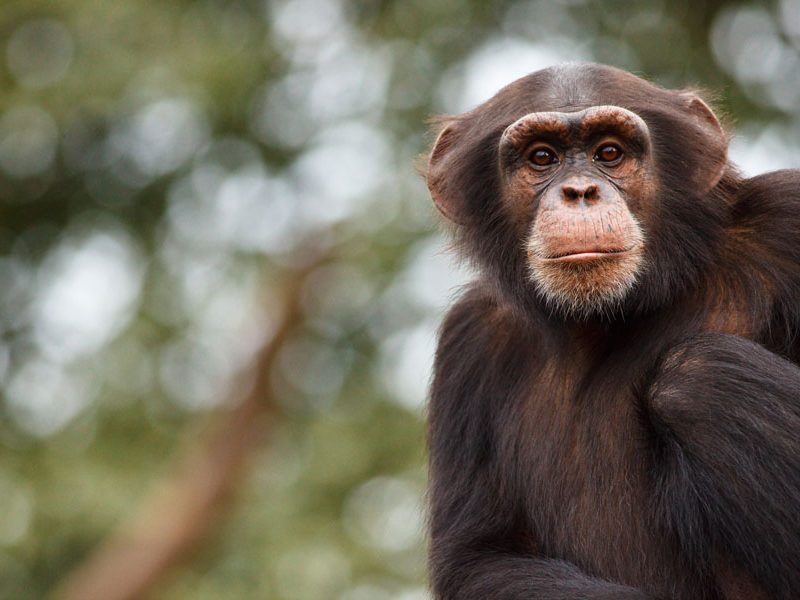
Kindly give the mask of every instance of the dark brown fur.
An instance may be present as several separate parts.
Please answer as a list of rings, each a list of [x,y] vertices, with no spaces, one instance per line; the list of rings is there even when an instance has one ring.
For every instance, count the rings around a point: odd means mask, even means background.
[[[453,232],[461,252],[475,262],[481,274],[450,311],[442,327],[429,410],[431,578],[437,600],[526,600],[617,599],[732,600],[788,599],[800,596],[800,377],[797,334],[800,323],[800,171],[781,171],[746,180],[729,164],[710,190],[703,186],[725,162],[725,143],[692,124],[684,93],[665,90],[618,70],[596,64],[546,69],[514,82],[475,110],[447,121],[449,145],[437,158],[436,177],[460,223]],[[502,205],[503,184],[498,167],[497,144],[506,127],[528,112],[579,111],[598,104],[623,107],[643,117],[651,132],[657,184],[654,206],[642,207],[647,267],[617,313],[578,319],[549,311],[530,280],[521,232],[530,228],[537,213],[516,217]]]

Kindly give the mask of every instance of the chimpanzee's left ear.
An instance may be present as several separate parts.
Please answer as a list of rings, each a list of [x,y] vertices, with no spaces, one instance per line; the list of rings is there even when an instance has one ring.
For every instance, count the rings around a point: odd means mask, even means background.
[[[693,92],[682,92],[681,96],[685,103],[685,107],[698,131],[705,164],[696,174],[696,184],[704,193],[715,187],[722,177],[728,162],[728,137],[719,120],[707,103]]]
[[[454,179],[457,168],[457,155],[455,151],[460,135],[458,121],[454,120],[445,123],[438,136],[429,155],[426,175],[428,188],[436,207],[446,218],[455,223],[463,225],[467,219],[467,213],[463,193],[455,183]]]

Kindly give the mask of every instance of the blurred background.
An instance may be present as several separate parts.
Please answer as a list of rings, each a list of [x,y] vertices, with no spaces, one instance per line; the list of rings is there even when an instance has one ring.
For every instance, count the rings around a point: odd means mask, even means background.
[[[435,333],[445,307],[470,272],[450,258],[414,160],[432,142],[425,123],[432,115],[469,109],[518,76],[561,61],[605,61],[672,87],[699,85],[714,92],[735,133],[731,156],[750,174],[800,163],[800,0],[749,3],[706,0],[607,1],[331,0],[3,0],[0,14],[0,599],[223,599],[425,600],[424,407]]]

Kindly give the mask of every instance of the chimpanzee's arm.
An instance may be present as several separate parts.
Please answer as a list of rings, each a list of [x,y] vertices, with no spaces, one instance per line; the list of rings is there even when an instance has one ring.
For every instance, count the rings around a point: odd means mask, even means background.
[[[593,578],[566,562],[535,557],[535,544],[520,510],[514,487],[517,457],[502,448],[515,448],[514,440],[508,438],[518,429],[510,422],[509,404],[526,371],[529,350],[509,348],[511,336],[492,307],[472,293],[452,309],[442,330],[437,356],[429,415],[431,531],[431,581],[436,600],[644,600],[653,598],[638,590]]]
[[[695,553],[696,560],[704,562],[722,554],[734,559],[736,566],[750,573],[773,598],[796,598],[800,590],[800,368],[742,337],[719,334],[704,334],[679,345],[668,353],[659,368],[647,397],[654,423],[663,440],[663,512],[682,540],[684,548]]]

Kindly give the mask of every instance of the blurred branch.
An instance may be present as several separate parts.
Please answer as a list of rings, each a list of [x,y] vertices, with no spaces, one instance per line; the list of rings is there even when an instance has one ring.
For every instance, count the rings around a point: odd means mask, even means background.
[[[52,600],[132,600],[145,598],[170,570],[182,561],[219,521],[238,482],[248,458],[274,423],[275,414],[269,380],[273,365],[280,350],[290,333],[300,322],[300,293],[307,275],[331,255],[327,254],[293,273],[285,286],[283,309],[272,334],[253,359],[253,380],[247,393],[232,411],[221,416],[199,445],[193,445],[180,462],[177,473],[157,485],[154,493],[144,501],[140,509],[90,555],[51,595]]]

